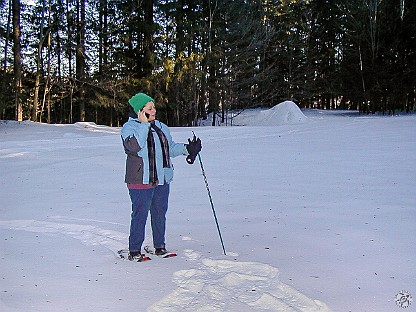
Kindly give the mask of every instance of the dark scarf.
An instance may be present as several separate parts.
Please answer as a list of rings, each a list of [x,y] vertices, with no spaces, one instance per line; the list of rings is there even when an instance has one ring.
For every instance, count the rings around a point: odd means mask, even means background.
[[[169,146],[168,141],[165,135],[162,130],[155,125],[154,122],[151,122],[151,126],[148,133],[147,144],[148,148],[149,168],[149,184],[156,184],[158,178],[156,169],[155,146],[154,138],[152,132],[156,132],[159,138],[161,145],[163,157],[163,168],[170,168],[170,163]]]

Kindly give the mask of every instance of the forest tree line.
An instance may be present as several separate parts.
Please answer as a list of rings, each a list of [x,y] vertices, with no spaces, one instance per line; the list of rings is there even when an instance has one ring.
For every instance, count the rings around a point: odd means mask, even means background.
[[[70,123],[80,121],[91,121],[112,126],[119,126],[126,120],[128,113],[128,99],[138,92],[144,92],[155,98],[158,110],[158,118],[172,126],[194,126],[209,113],[214,113],[213,124],[225,120],[229,111],[257,107],[271,107],[285,100],[292,100],[302,108],[337,109],[351,109],[366,113],[381,112],[391,114],[400,111],[412,112],[415,108],[416,88],[416,1],[410,0],[134,0],[0,0],[0,53],[1,65],[0,119],[30,120],[52,123]]]

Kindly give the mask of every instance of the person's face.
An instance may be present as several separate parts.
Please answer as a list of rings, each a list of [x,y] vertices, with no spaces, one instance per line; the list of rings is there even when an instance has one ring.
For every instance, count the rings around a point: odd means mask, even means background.
[[[149,117],[147,118],[149,122],[155,120],[156,116],[156,109],[155,104],[151,101],[147,103],[146,104],[143,108],[143,111],[148,114],[149,114]]]

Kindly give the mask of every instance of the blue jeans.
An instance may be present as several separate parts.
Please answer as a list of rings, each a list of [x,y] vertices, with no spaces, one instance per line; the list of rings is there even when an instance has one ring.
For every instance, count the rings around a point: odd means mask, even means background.
[[[130,227],[129,246],[129,251],[141,252],[141,248],[145,238],[145,228],[149,210],[151,215],[151,223],[153,239],[153,244],[155,248],[165,248],[166,213],[168,208],[169,189],[169,184],[165,184],[163,185],[158,185],[154,188],[148,189],[129,189],[129,194],[131,199],[132,205],[131,223]]]

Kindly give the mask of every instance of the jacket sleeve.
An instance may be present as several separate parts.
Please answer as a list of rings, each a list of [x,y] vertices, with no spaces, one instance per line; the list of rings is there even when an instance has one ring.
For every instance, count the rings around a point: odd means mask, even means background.
[[[124,147],[126,154],[136,154],[143,148],[147,145],[147,139],[150,126],[150,123],[144,123],[133,122],[127,123],[123,126],[121,133],[122,138]]]
[[[169,144],[170,146],[170,153],[171,157],[175,157],[183,155],[187,155],[189,154],[184,143],[176,143],[172,140],[171,144]]]
[[[126,138],[123,142],[124,149],[126,154],[131,155],[137,155],[137,154],[141,149],[135,136],[134,135]]]

